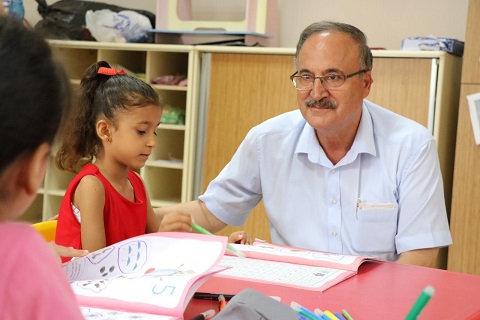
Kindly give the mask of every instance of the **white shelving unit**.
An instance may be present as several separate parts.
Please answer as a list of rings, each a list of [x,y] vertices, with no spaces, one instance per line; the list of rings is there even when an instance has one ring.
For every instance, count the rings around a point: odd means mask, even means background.
[[[188,78],[187,86],[163,85],[151,85],[159,94],[164,105],[169,105],[181,108],[185,113],[185,124],[160,124],[157,130],[157,145],[146,164],[140,171],[153,206],[158,207],[191,200],[195,143],[194,135],[196,127],[196,111],[192,103],[195,92],[194,86],[195,80],[194,66],[197,58],[192,46],[180,45],[104,43],[95,42],[51,40],[50,44],[56,56],[63,62],[69,77],[74,88],[79,85],[81,78],[88,66],[103,59],[114,66],[120,65],[137,74],[147,83],[151,83],[151,79],[164,75],[185,74]],[[57,214],[66,189],[74,174],[59,170],[55,164],[53,153],[45,178],[43,188],[39,190],[38,196],[30,208],[20,219],[35,222],[47,219]]]

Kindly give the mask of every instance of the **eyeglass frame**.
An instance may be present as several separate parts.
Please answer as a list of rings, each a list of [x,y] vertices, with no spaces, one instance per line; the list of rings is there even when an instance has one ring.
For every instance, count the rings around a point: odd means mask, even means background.
[[[292,82],[294,85],[295,89],[299,91],[303,91],[312,90],[316,79],[319,79],[322,85],[325,89],[325,81],[324,79],[330,76],[332,74],[328,75],[315,77],[316,76],[311,76],[313,79],[312,83],[312,87],[309,89],[298,89],[295,84],[294,79],[304,77],[300,75],[295,75],[299,72],[297,71],[296,71],[289,77]],[[343,85],[346,81],[348,79],[354,76],[370,71],[369,69],[362,69],[358,71],[347,75],[340,74],[336,74],[336,76],[339,76],[344,77],[343,83],[338,86],[339,87]]]

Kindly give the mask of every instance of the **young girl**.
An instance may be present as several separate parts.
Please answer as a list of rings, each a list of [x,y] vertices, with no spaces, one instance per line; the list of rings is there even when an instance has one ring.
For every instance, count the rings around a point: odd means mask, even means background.
[[[160,221],[154,213],[143,183],[139,175],[132,170],[143,167],[156,144],[156,130],[162,114],[162,108],[157,94],[152,87],[139,79],[112,68],[107,62],[101,61],[90,66],[81,81],[79,102],[70,127],[57,154],[57,165],[61,169],[75,172],[77,167],[84,164],[80,171],[71,182],[62,201],[58,219],[56,242],[61,245],[86,249],[91,252],[131,237],[159,230]]]
[[[157,231],[192,231],[190,226],[193,221],[190,215],[182,213],[172,214],[162,218],[162,222],[154,213],[142,180],[132,169],[139,169],[144,166],[156,143],[156,130],[162,114],[162,108],[157,94],[151,86],[135,77],[126,74],[113,68],[104,60],[89,67],[81,81],[79,102],[67,134],[57,154],[57,164],[60,169],[75,172],[78,166],[84,165],[68,187],[61,205],[57,227],[56,242],[64,246],[87,250],[91,252],[134,236]],[[229,239],[232,243],[247,238],[243,231],[233,233]]]
[[[59,260],[38,232],[27,223],[14,223],[9,221],[16,219],[29,207],[37,195],[37,190],[41,186],[49,160],[52,141],[61,121],[67,105],[69,95],[68,80],[59,64],[53,61],[51,51],[48,45],[42,38],[26,28],[18,22],[0,14],[0,67],[2,79],[0,83],[0,177],[0,254],[2,261],[0,268],[0,318],[5,319],[83,319],[68,281],[60,267]]]

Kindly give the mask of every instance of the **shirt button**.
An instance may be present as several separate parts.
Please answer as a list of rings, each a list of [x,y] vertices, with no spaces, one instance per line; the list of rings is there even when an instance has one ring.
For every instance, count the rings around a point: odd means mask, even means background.
[[[330,172],[332,173],[330,174],[335,174],[336,172],[335,168],[334,170],[333,168]]]
[[[336,199],[332,199],[331,203],[332,201],[332,204],[336,204],[337,202],[337,200]]]
[[[336,235],[338,234],[334,231],[330,234],[334,237],[338,236]]]

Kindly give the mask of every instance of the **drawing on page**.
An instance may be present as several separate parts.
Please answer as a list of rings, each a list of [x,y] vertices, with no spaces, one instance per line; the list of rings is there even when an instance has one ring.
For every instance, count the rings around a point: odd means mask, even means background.
[[[121,246],[118,250],[118,265],[121,272],[126,274],[135,272],[144,266],[147,260],[147,243],[143,241],[131,241]]]
[[[102,291],[111,284],[111,280],[109,279],[102,279],[98,280],[92,280],[80,281],[75,284],[80,288],[98,293]]]
[[[89,261],[93,264],[97,264],[104,260],[106,258],[113,252],[114,252],[114,247],[112,246],[113,247],[108,247],[104,248],[92,253],[92,254],[87,257]]]

